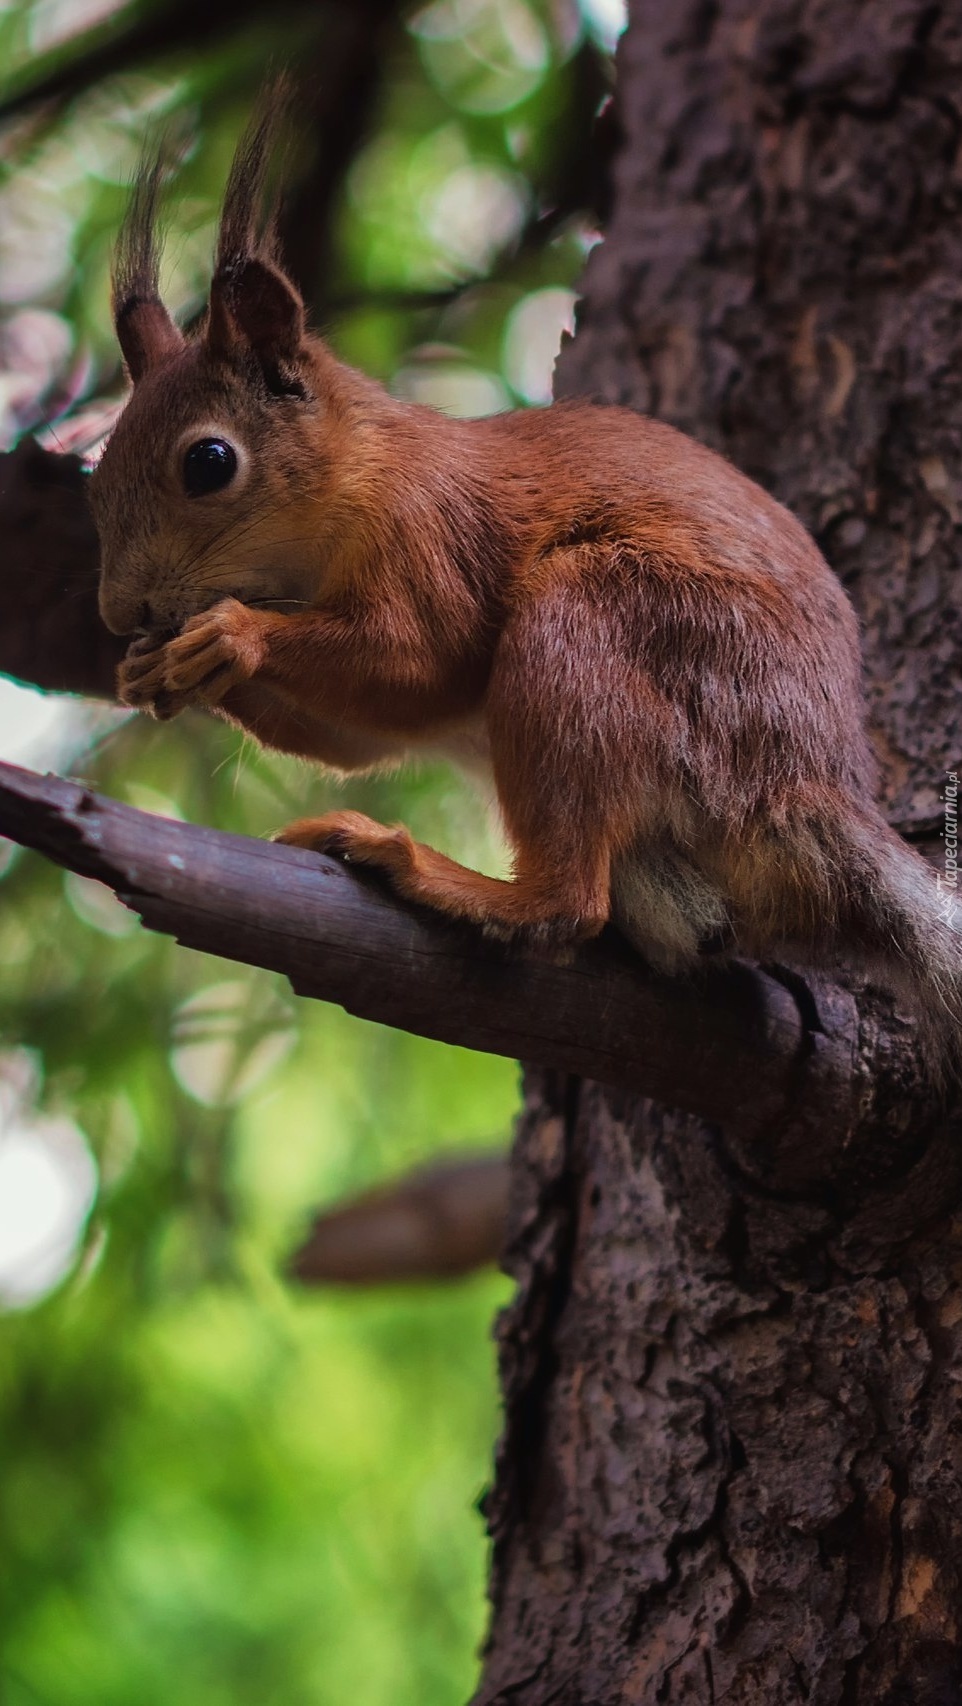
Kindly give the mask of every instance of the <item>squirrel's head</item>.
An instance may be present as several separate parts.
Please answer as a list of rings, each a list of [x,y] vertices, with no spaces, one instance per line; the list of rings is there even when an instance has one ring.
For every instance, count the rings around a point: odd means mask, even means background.
[[[184,337],[160,299],[156,212],[161,171],[158,161],[143,170],[135,188],[117,249],[113,279],[113,318],[134,389],[91,482],[91,498],[101,543],[100,610],[112,632],[174,631],[187,619],[225,596],[286,609],[310,602],[315,591],[326,451],[333,440],[338,366],[321,341],[306,332],[304,302],[276,259],[274,239],[256,234],[274,120],[264,106],[238,150],[226,191],[207,315],[194,336]]]

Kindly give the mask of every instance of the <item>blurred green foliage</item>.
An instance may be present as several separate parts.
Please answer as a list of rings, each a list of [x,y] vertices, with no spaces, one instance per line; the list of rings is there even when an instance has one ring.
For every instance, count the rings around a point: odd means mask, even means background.
[[[4,1706],[342,1706],[452,1706],[470,1695],[484,1623],[484,1538],[475,1503],[487,1479],[497,1421],[490,1323],[506,1283],[491,1273],[457,1285],[362,1294],[300,1294],[283,1282],[283,1264],[313,1210],[447,1148],[505,1143],[518,1097],[514,1065],[425,1042],[293,998],[283,980],[187,952],[147,934],[108,892],[10,848],[0,875],[0,1301],[0,1698]],[[319,312],[337,349],[402,392],[463,412],[547,399],[553,354],[588,240],[590,220],[575,214],[528,241],[560,181],[576,60],[602,16],[548,0],[436,0],[396,28],[372,129],[340,186]],[[170,198],[168,256],[171,303],[188,313],[201,302],[218,196],[234,141],[267,57],[286,57],[298,23],[284,12],[273,31],[263,12],[226,39],[131,67],[65,101],[20,113],[5,130],[0,168],[0,422],[6,441],[120,384],[107,310],[108,252],[147,120],[174,112],[191,142]],[[166,727],[65,701],[44,718],[38,696],[10,688],[0,695],[0,749],[27,762],[54,763],[137,805],[255,834],[341,798],[491,870],[503,859],[481,804],[445,770],[339,784],[246,744],[224,725],[192,715]],[[71,0],[0,5],[0,57],[8,92],[82,62],[89,47],[151,14],[151,5],[96,9]]]

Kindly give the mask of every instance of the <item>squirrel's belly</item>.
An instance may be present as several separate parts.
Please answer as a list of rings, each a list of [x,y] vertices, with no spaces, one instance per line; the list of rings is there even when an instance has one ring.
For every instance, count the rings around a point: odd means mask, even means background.
[[[442,734],[435,735],[426,742],[412,749],[412,754],[424,759],[438,758],[449,762],[476,782],[493,789],[493,778],[490,745],[486,721],[481,713],[475,713],[459,723],[449,725]]]

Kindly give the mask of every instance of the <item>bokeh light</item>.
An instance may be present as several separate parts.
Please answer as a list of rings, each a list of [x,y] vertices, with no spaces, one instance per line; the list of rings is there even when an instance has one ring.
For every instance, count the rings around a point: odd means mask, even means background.
[[[25,1050],[0,1055],[0,1302],[9,1308],[33,1303],[57,1284],[72,1267],[96,1193],[97,1168],[84,1134],[71,1118],[37,1115],[32,1105],[39,1089],[38,1062]]]

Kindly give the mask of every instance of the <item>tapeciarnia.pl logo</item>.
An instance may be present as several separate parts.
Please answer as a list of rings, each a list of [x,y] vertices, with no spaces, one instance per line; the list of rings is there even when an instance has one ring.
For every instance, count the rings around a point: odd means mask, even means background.
[[[941,834],[944,844],[943,871],[937,875],[938,890],[947,914],[952,910],[954,894],[958,887],[958,774],[951,771],[947,773],[942,797],[943,813],[943,827]]]

